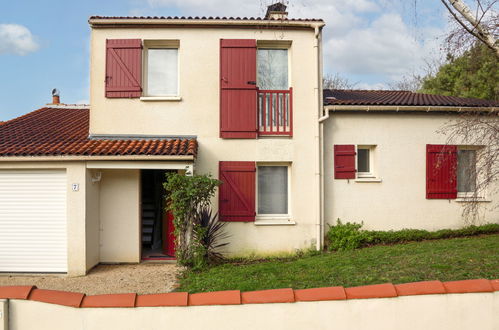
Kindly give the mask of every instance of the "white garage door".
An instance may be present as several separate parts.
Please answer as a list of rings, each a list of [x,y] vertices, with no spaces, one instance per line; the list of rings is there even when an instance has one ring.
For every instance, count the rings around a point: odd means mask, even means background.
[[[0,272],[67,272],[66,192],[66,171],[44,170],[22,171],[0,170]]]

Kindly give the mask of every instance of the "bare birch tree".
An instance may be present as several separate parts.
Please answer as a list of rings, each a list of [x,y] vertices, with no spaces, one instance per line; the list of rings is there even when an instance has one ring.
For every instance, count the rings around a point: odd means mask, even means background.
[[[495,56],[499,59],[499,44],[497,40],[499,34],[498,30],[499,24],[499,18],[497,10],[497,0],[474,0],[472,3],[473,12],[470,8],[463,0],[440,0],[445,7],[456,24],[455,28],[451,31],[447,37],[447,41],[448,47],[452,50],[466,50],[477,41],[481,42],[494,52]]]

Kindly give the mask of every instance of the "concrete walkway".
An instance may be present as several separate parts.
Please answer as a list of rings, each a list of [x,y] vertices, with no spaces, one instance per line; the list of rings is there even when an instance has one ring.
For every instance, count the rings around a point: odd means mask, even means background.
[[[29,276],[5,275],[0,273],[0,286],[19,285],[34,285],[42,289],[63,290],[84,293],[88,295],[116,293],[136,293],[140,294],[159,293],[169,292],[175,289],[177,282],[177,276],[180,270],[177,265],[169,263],[140,263],[142,264],[122,265],[99,265],[92,269],[87,276],[79,277],[66,277],[59,275],[35,275]]]

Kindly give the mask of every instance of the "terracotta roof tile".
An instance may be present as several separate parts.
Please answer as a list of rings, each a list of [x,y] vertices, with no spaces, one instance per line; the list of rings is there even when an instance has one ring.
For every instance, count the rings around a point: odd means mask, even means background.
[[[265,290],[246,292],[241,293],[241,302],[244,304],[251,304],[274,303],[288,303],[295,302],[294,291],[288,288],[286,289],[277,289]]]
[[[214,305],[237,305],[241,304],[241,294],[239,290],[231,290],[227,291],[223,291],[209,292],[190,294],[189,296],[188,303],[191,306]]]
[[[73,307],[80,307],[82,301],[85,295],[81,293],[68,292],[64,291],[51,290],[37,289],[33,289],[29,296],[29,300],[30,300],[61,305]]]
[[[295,301],[314,301],[337,300],[346,300],[346,295],[344,287],[325,287],[323,288],[312,288],[308,289],[294,290]]]
[[[134,292],[129,294],[106,294],[89,296],[85,296],[80,306],[86,308],[109,307],[135,307],[135,304],[137,295]]]
[[[148,307],[171,306],[188,306],[188,292],[171,292],[173,293],[154,294],[138,295],[136,299],[136,307]]]
[[[0,156],[112,156],[135,155],[162,156],[168,155],[183,156],[196,156],[197,150],[197,139],[189,138],[161,139],[156,140],[146,139],[129,139],[117,140],[93,139],[89,138],[89,110],[84,108],[43,108],[25,115],[3,123],[0,127]]]
[[[28,299],[29,296],[31,291],[37,287],[34,286],[3,286],[5,287],[0,287],[0,299]]]
[[[200,20],[223,20],[252,21],[279,21],[294,21],[305,22],[309,21],[316,22],[323,22],[323,19],[309,18],[297,18],[275,19],[269,19],[258,17],[236,17],[214,16],[92,16],[88,19],[93,20],[104,19],[126,19],[135,20],[139,19],[158,20],[189,20],[193,21]]]
[[[417,93],[406,91],[376,90],[349,90],[327,89],[324,92],[324,105],[353,105],[376,106],[441,106],[470,107],[498,107],[499,103],[492,101],[480,99],[455,97],[451,96],[436,95]]]

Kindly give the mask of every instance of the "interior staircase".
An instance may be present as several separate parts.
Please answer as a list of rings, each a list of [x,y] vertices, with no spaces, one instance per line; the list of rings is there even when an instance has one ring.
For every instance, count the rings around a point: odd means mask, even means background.
[[[157,226],[158,211],[157,205],[157,185],[155,181],[155,176],[153,171],[142,171],[142,208],[141,212],[142,226],[142,244],[143,248],[153,249],[154,235],[158,229]]]

